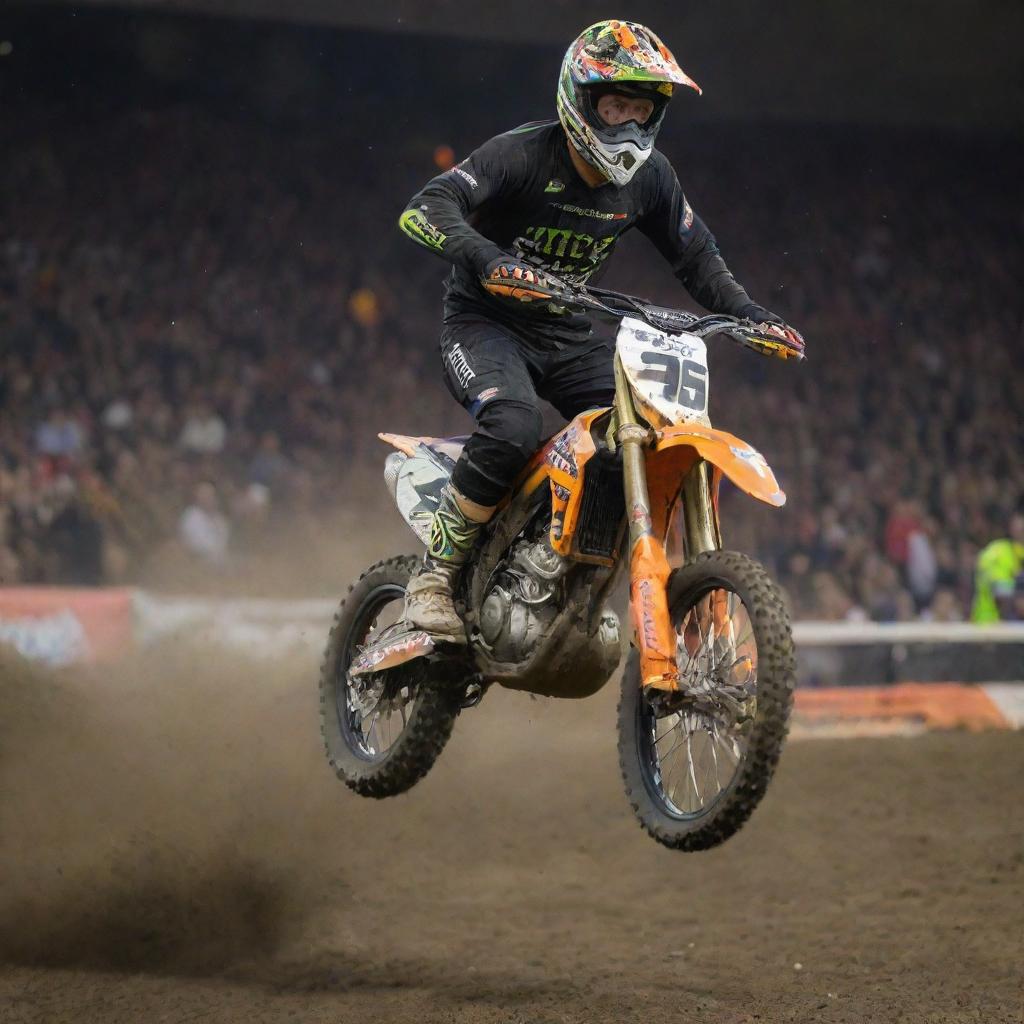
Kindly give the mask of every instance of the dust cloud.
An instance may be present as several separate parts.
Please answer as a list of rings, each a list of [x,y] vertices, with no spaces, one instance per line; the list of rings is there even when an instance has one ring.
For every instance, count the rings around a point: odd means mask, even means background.
[[[256,685],[253,665],[230,665],[222,657],[169,644],[114,667],[49,673],[5,652],[0,661],[0,879],[0,958],[21,963],[203,973],[274,953],[314,901],[310,893],[320,860],[315,848],[296,847],[290,837],[302,805],[301,773],[322,766],[308,763],[314,723],[294,713],[282,691]],[[308,677],[309,673],[275,665],[275,679]]]
[[[215,644],[203,647],[180,633],[110,664],[46,670],[0,647],[0,961],[49,966],[199,975],[265,968],[272,958],[308,955],[310,921],[323,916],[324,903],[344,904],[348,885],[345,853],[356,855],[344,823],[358,801],[334,778],[321,751],[318,718],[316,637],[309,652],[270,660],[231,654]],[[166,593],[220,593],[237,597],[339,595],[371,562],[418,546],[398,515],[383,493],[375,498],[382,520],[371,536],[356,544],[357,518],[348,511],[292,522],[215,573],[171,552],[149,564],[147,583]]]

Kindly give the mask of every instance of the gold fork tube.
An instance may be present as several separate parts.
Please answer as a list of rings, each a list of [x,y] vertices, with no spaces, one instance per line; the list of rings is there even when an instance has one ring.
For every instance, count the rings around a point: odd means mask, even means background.
[[[627,382],[617,355],[614,363],[616,386],[615,398],[616,442],[621,449],[623,465],[624,487],[629,524],[630,548],[643,536],[651,534],[650,500],[647,486],[644,447],[649,432],[639,424]]]
[[[676,661],[676,641],[667,601],[667,586],[670,570],[661,540],[653,535],[649,492],[646,473],[645,450],[650,434],[647,428],[639,424],[627,382],[618,357],[615,361],[616,394],[615,398],[616,440],[622,452],[624,489],[629,527],[630,601],[636,644],[639,649],[642,685],[668,690],[678,686],[678,669]]]
[[[682,487],[683,521],[686,556],[688,560],[705,551],[717,550],[722,547],[722,540],[714,512],[709,479],[710,467],[706,461],[700,459],[685,476]]]

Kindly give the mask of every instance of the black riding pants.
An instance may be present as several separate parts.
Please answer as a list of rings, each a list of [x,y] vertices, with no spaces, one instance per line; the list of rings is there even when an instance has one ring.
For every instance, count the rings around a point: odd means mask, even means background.
[[[480,319],[458,319],[446,322],[441,339],[441,350],[447,386],[455,398],[474,416],[477,426],[457,463],[452,477],[454,486],[469,499],[485,506],[495,505],[506,495],[514,480],[538,448],[542,439],[541,398],[549,403],[568,420],[586,409],[611,405],[614,397],[613,348],[608,340],[590,339],[562,348],[528,342],[495,323]]]

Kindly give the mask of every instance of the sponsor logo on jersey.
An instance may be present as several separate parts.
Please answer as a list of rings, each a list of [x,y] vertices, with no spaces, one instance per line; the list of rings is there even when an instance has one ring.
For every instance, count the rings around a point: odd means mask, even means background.
[[[419,209],[408,209],[402,215],[399,222],[401,230],[412,239],[427,247],[436,251],[442,251],[446,236],[429,222],[425,214],[426,206]]]
[[[568,283],[577,284],[584,283],[608,256],[617,236],[598,238],[584,232],[573,232],[567,229],[540,226],[527,228],[525,232],[514,241],[513,248],[519,256],[524,257],[541,269],[550,271],[564,278]]]
[[[451,168],[452,173],[458,174],[460,176],[474,189],[478,189],[478,183],[474,176],[467,172],[461,165],[457,165]]]
[[[557,193],[563,191],[565,188],[565,184],[556,178],[550,179],[544,190],[547,193]]]
[[[570,204],[565,204],[551,201],[551,205],[566,212],[581,216],[590,217],[602,220],[610,221],[623,220],[629,215],[625,212],[611,212],[581,207]]]
[[[484,404],[497,396],[500,392],[500,387],[489,387],[482,390],[479,394],[468,406],[468,411],[475,417]]]
[[[448,352],[446,357],[453,374],[460,385],[464,388],[468,388],[469,384],[476,375],[472,369],[465,354],[461,348],[460,344],[456,343]]]
[[[681,228],[684,233],[690,230],[693,224],[694,218],[694,213],[689,203],[684,196],[684,211],[681,224]]]

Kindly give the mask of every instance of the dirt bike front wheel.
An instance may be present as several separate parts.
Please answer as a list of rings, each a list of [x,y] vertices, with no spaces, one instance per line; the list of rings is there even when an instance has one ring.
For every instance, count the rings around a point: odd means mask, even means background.
[[[428,772],[450,738],[465,693],[441,675],[423,658],[383,671],[353,678],[348,669],[353,659],[376,634],[399,619],[402,613],[406,585],[419,564],[415,556],[400,556],[377,563],[361,575],[341,604],[328,639],[319,681],[321,732],[328,760],[338,777],[360,795],[378,798],[393,796],[408,790]]]
[[[623,676],[618,716],[620,765],[628,798],[645,831],[665,846],[686,851],[706,850],[724,842],[744,824],[767,790],[786,737],[795,681],[795,653],[787,610],[776,586],[760,564],[738,552],[716,551],[703,553],[674,573],[669,582],[669,606],[676,635],[681,690],[667,699],[643,694],[637,654],[633,652]]]

